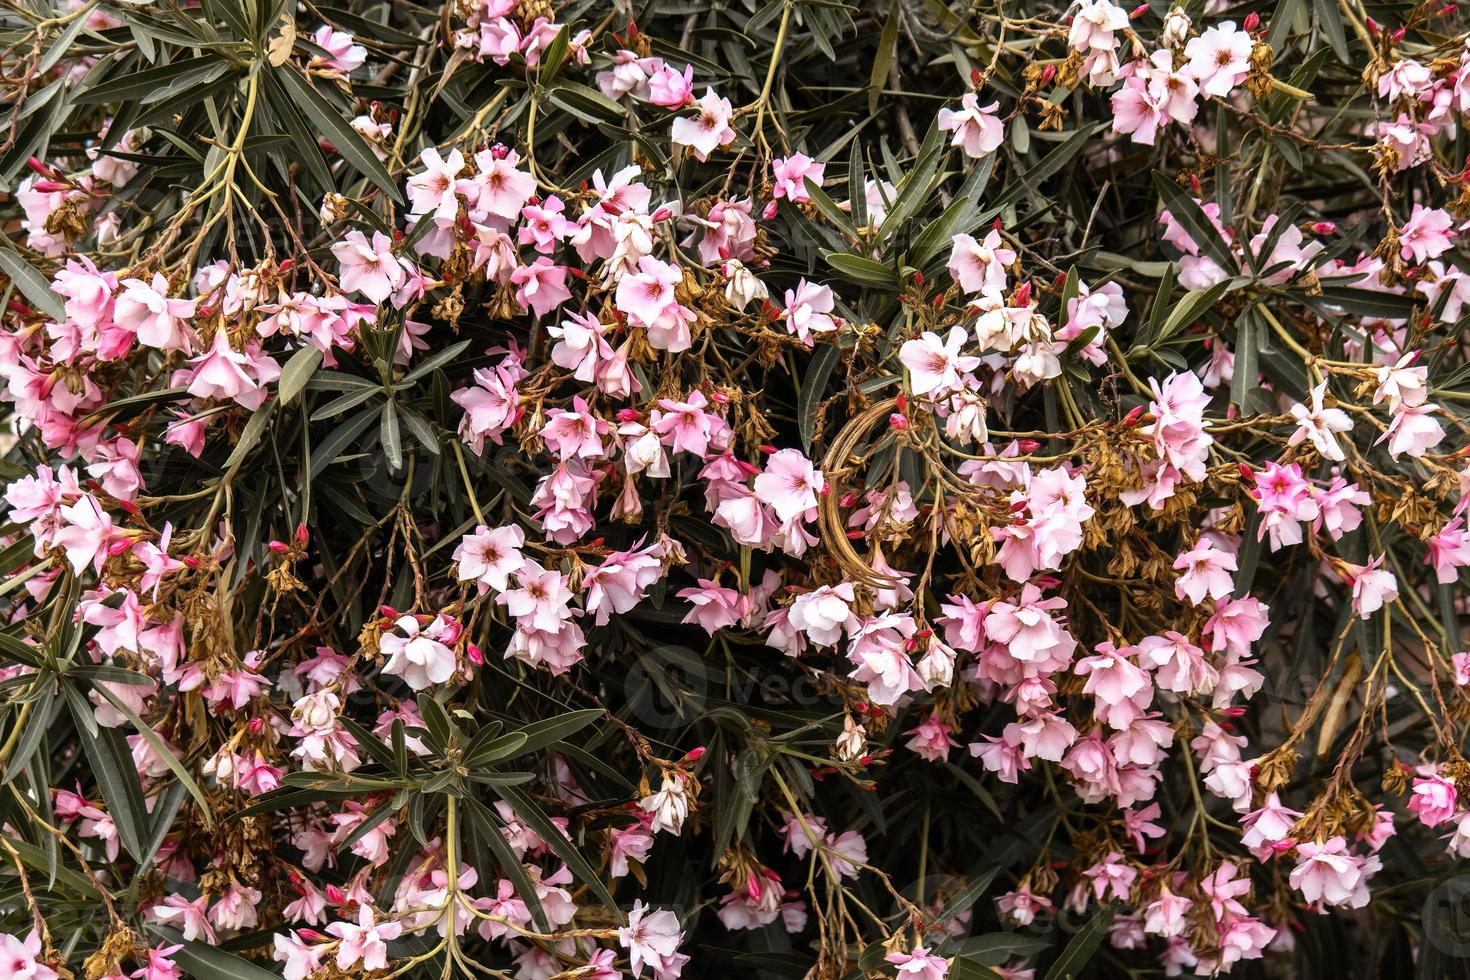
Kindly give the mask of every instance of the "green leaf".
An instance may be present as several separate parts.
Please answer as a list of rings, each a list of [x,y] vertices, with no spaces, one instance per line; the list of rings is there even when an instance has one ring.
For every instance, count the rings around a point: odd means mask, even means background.
[[[49,282],[17,252],[7,238],[0,246],[0,267],[33,306],[58,322],[65,322],[66,317],[64,306],[60,296],[53,291]]]
[[[304,388],[322,361],[322,352],[315,347],[308,345],[295,352],[282,369],[278,385],[278,398],[282,405],[289,405]]]
[[[499,737],[490,739],[477,746],[472,743],[463,760],[465,766],[472,769],[484,767],[519,754],[527,740],[523,732],[512,732]]]
[[[226,461],[225,468],[229,469],[240,463],[259,442],[265,433],[277,403],[272,402],[265,405],[255,411],[242,429],[240,437]]]
[[[213,828],[209,802],[200,788],[168,744],[128,705],[104,685],[96,685],[95,689],[121,713],[128,719],[179,780],[198,804],[206,827]]]
[[[816,182],[809,177],[803,178],[805,188],[812,203],[818,211],[847,235],[851,240],[859,239],[859,233],[850,216],[835,203]]]
[[[622,122],[626,114],[623,107],[597,90],[584,85],[570,82],[560,82],[547,92],[548,99],[554,104],[582,120],[595,124],[601,122]]]
[[[1153,183],[1171,217],[1185,230],[1198,247],[1222,269],[1228,271],[1235,268],[1235,261],[1229,246],[1199,204],[1174,181],[1158,171],[1153,171]]]
[[[200,941],[184,941],[181,935],[174,930],[151,924],[150,929],[171,944],[179,944],[183,947],[173,954],[172,959],[190,976],[212,980],[279,980],[280,972],[269,970],[234,953]]]
[[[390,469],[396,471],[403,467],[403,458],[400,428],[397,410],[394,402],[386,401],[381,409],[379,433],[382,446]]]
[[[319,444],[312,447],[312,459],[309,471],[309,478],[313,480],[318,476],[341,454],[348,444],[360,436],[380,413],[373,409],[367,409],[355,416],[351,421],[339,426],[325,439]]]
[[[113,728],[100,728],[94,733],[89,731],[84,718],[77,716],[76,735],[86,754],[95,780],[118,832],[119,840],[125,850],[140,862],[147,854],[145,831],[151,827],[136,767],[128,747],[120,732]],[[84,710],[87,719],[91,719],[90,706],[78,695],[81,705],[69,700],[75,717]],[[69,684],[62,684],[63,692],[74,690]]]
[[[1229,279],[1203,289],[1191,290],[1177,305],[1173,306],[1159,330],[1158,336],[1152,340],[1151,347],[1157,347],[1179,332],[1189,326],[1213,308],[1218,301],[1233,285]]]
[[[453,746],[455,737],[459,731],[446,713],[442,704],[432,698],[420,698],[420,712],[425,722],[425,727],[435,746],[441,750],[447,750]]]
[[[986,214],[990,216],[997,214],[1006,207],[1019,201],[1028,193],[1037,194],[1041,183],[1059,171],[1079,153],[1088,140],[1103,124],[1092,123],[1078,129],[1021,176],[1013,185],[998,197]]]
[[[566,713],[521,727],[518,731],[528,737],[521,749],[521,754],[527,754],[552,745],[567,738],[603,717],[605,712],[600,709],[585,709]]]
[[[610,910],[616,910],[618,906],[599,876],[581,853],[530,797],[518,787],[502,786],[497,790],[519,818],[525,822],[570,869],[575,877],[587,885]]]
[[[797,422],[804,449],[809,455],[814,437],[818,414],[829,379],[842,354],[841,348],[834,344],[824,344],[816,350],[802,380],[797,406]]]
[[[896,291],[899,283],[897,275],[888,266],[865,257],[843,253],[825,252],[824,257],[828,265],[841,277],[860,284]]]
[[[115,78],[110,78],[72,97],[73,101],[81,104],[137,102],[151,104],[192,89],[200,89],[225,75],[231,68],[230,63],[217,55],[206,55],[171,63]]]
[[[515,856],[500,829],[504,822],[496,812],[486,807],[477,800],[471,798],[466,800],[466,810],[477,837],[483,840],[496,859],[502,872],[511,882],[517,894],[527,905],[537,929],[543,931],[548,931],[550,927],[536,889],[522,862]],[[556,831],[556,837],[561,838],[560,832]]]
[[[294,65],[288,63],[272,70],[286,91],[302,109],[311,123],[316,126],[347,162],[396,202],[402,203],[402,197],[392,177],[358,134],[350,126],[335,107],[320,94],[305,75]]]
[[[1112,920],[1114,912],[1112,905],[1104,907],[1080,930],[1075,934],[1044,976],[1044,980],[1072,980],[1082,976],[1094,953],[1105,937]]]
[[[406,388],[438,368],[448,364],[470,347],[472,341],[466,340],[455,343],[427,358],[412,369],[394,386],[397,388]]]
[[[934,920],[937,922],[944,922],[968,910],[984,895],[1000,870],[1000,865],[982,871],[969,881],[965,887],[951,896]]]

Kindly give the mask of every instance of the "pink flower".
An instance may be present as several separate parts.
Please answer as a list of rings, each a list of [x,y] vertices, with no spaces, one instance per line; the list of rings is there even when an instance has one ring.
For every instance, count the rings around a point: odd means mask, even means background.
[[[961,354],[961,350],[969,338],[966,330],[959,326],[951,328],[947,337],[942,339],[934,332],[926,331],[917,339],[906,341],[900,349],[900,359],[909,372],[910,388],[914,395],[940,397],[962,387],[962,375],[976,369],[982,361],[979,357]]]
[[[1322,843],[1304,842],[1297,845],[1298,862],[1289,875],[1290,885],[1300,891],[1307,902],[1361,909],[1367,903],[1369,896],[1360,867],[1347,852],[1347,843],[1343,837],[1335,836]]]
[[[918,945],[910,952],[892,952],[884,957],[885,961],[897,967],[897,977],[901,980],[944,980],[948,976],[949,962],[946,958],[930,955],[926,947]]]
[[[168,298],[168,283],[161,273],[155,273],[150,284],[138,279],[122,280],[122,290],[114,302],[113,319],[117,326],[135,333],[140,344],[164,350],[187,350],[190,345],[187,335],[182,330],[182,321],[195,316],[195,301]]]
[[[558,265],[546,256],[538,256],[531,265],[515,267],[510,277],[512,283],[518,287],[515,296],[516,302],[523,310],[532,309],[539,320],[572,297],[565,283],[567,272],[566,267]]]
[[[1150,146],[1154,145],[1159,127],[1166,122],[1164,95],[1153,87],[1142,77],[1136,75],[1126,79],[1122,87],[1111,96],[1114,132],[1131,136],[1134,142]]]
[[[716,148],[727,145],[736,138],[736,132],[728,125],[734,111],[730,101],[715,94],[712,88],[707,88],[704,96],[694,103],[697,111],[693,117],[680,116],[674,119],[670,135],[671,141],[676,144],[689,146],[697,160],[705,161]]]
[[[1007,268],[1016,262],[1016,252],[1005,245],[999,230],[992,229],[981,243],[968,234],[958,234],[953,236],[948,268],[954,278],[967,293],[979,293],[986,285],[1002,289],[1007,285]]]
[[[564,621],[571,619],[572,615],[569,605],[572,598],[565,576],[559,571],[552,569],[542,569],[528,563],[518,571],[519,588],[504,590],[497,598],[497,602],[505,606],[508,614],[526,628],[555,633],[559,631]]]
[[[111,518],[91,494],[84,494],[73,504],[61,506],[59,510],[60,527],[53,537],[54,544],[64,550],[74,571],[79,574],[89,565],[99,572],[110,554],[116,535]]]
[[[808,179],[820,186],[824,178],[825,164],[816,161],[801,153],[795,153],[789,157],[774,159],[771,164],[773,177],[772,197],[776,199],[785,198],[793,202],[803,202],[811,200],[803,181]]]
[[[1073,16],[1069,29],[1068,42],[1075,49],[1083,53],[1102,50],[1110,51],[1116,46],[1115,33],[1129,28],[1129,18],[1126,11],[1106,0],[1081,0],[1077,11]]]
[[[380,232],[374,232],[370,243],[360,230],[347,232],[344,240],[333,245],[330,249],[339,262],[339,282],[342,290],[360,292],[375,304],[381,304],[397,289],[405,283],[405,271],[393,252],[391,239]]]
[[[814,644],[831,647],[836,644],[844,631],[850,632],[857,628],[858,621],[851,608],[856,604],[855,587],[849,581],[834,586],[824,585],[798,596],[789,608],[787,622]]]
[[[906,733],[912,736],[905,745],[929,762],[940,762],[946,759],[950,750],[959,744],[952,737],[953,729],[936,715],[931,714],[928,718]]]
[[[11,980],[57,980],[59,974],[40,960],[42,953],[42,940],[39,932],[33,929],[23,941],[10,934],[0,933],[0,971]]]
[[[1390,455],[1396,458],[1406,453],[1416,458],[1438,445],[1445,438],[1445,431],[1434,416],[1440,408],[1432,403],[1412,405],[1400,401],[1392,413],[1391,425],[1376,442],[1387,440]]]
[[[1023,884],[1020,888],[1000,895],[996,900],[996,904],[1001,914],[1018,925],[1025,926],[1032,923],[1038,913],[1049,912],[1054,908],[1053,902],[1044,895],[1038,895],[1031,891],[1029,884]]]
[[[768,457],[765,469],[753,482],[756,497],[775,511],[778,520],[785,522],[816,507],[818,495],[823,492],[825,485],[823,475],[801,451],[794,449],[783,449]]]
[[[473,210],[475,214],[487,217],[495,217],[507,222],[515,220],[536,190],[536,179],[528,172],[518,169],[519,158],[515,151],[496,145],[476,152],[474,160],[479,172],[473,183]]]
[[[979,106],[977,93],[967,92],[962,97],[960,110],[940,109],[938,115],[938,126],[940,130],[952,132],[951,145],[962,148],[967,157],[977,159],[994,152],[1004,140],[1004,129],[1002,121],[996,113],[1000,103],[994,102],[986,106]]]
[[[245,407],[254,409],[264,402],[267,393],[263,385],[280,377],[280,369],[274,360],[263,354],[258,346],[245,352],[235,350],[231,344],[227,330],[220,329],[215,332],[209,349],[189,361],[193,371],[186,388],[190,394],[200,398],[232,399]]]
[[[533,245],[539,251],[546,253],[554,251],[558,242],[568,239],[577,231],[577,224],[564,217],[566,203],[554,194],[548,196],[540,204],[530,203],[522,208],[520,225],[517,240],[520,245]]]
[[[402,931],[402,926],[396,921],[376,923],[372,907],[365,903],[360,906],[356,924],[348,922],[333,922],[326,927],[327,932],[338,937],[340,941],[335,963],[340,970],[348,970],[360,962],[363,970],[381,970],[387,967],[387,941],[398,938]]]
[[[643,256],[638,263],[638,272],[621,276],[615,294],[615,303],[618,309],[645,327],[652,327],[660,322],[669,306],[676,303],[674,289],[682,280],[683,275],[678,267],[651,256]]]
[[[1366,566],[1348,565],[1348,573],[1351,578],[1351,598],[1353,610],[1363,619],[1369,618],[1372,614],[1398,598],[1397,580],[1393,573],[1379,567],[1384,560],[1381,556],[1370,560]]]
[[[683,936],[677,916],[669,910],[649,911],[641,900],[636,900],[628,916],[628,924],[618,930],[619,945],[628,952],[633,977],[640,977],[645,966],[651,967],[657,976],[675,956]]]
[[[1352,419],[1343,410],[1336,408],[1325,409],[1323,405],[1327,384],[1325,380],[1311,390],[1311,407],[1298,403],[1290,407],[1290,415],[1297,420],[1297,427],[1288,440],[1288,445],[1296,445],[1309,438],[1324,459],[1339,461],[1345,459],[1345,454],[1335,438],[1335,433],[1352,431],[1353,426]]]
[[[490,588],[503,593],[509,586],[510,576],[519,573],[527,563],[520,550],[525,540],[524,532],[517,524],[492,529],[480,524],[473,532],[463,537],[453,554],[453,559],[459,563],[459,581],[476,581],[481,596]]]
[[[1399,231],[1402,258],[1421,263],[1439,256],[1449,250],[1453,242],[1453,218],[1442,208],[1428,208],[1416,203],[1412,209],[1411,215]]]
[[[1230,573],[1238,569],[1235,556],[1216,548],[1208,538],[1201,537],[1194,548],[1179,555],[1171,567],[1182,572],[1175,582],[1176,595],[1181,599],[1187,599],[1193,605],[1199,605],[1207,595],[1215,600],[1226,599],[1234,589],[1233,579]]]
[[[678,597],[689,601],[693,607],[681,622],[688,623],[697,623],[711,635],[721,628],[731,626],[743,619],[750,612],[750,599],[733,588],[719,586],[714,580],[698,579],[698,586],[686,588],[676,593]]]
[[[813,334],[836,331],[838,325],[831,315],[835,302],[830,287],[814,285],[802,277],[795,290],[787,290],[785,294],[785,306],[781,313],[785,320],[788,331],[797,337],[809,348],[814,346]]]
[[[1407,808],[1416,815],[1426,827],[1435,827],[1454,817],[1457,803],[1457,792],[1454,784],[1436,774],[1415,778]]]
[[[694,101],[693,96],[693,66],[687,64],[682,74],[670,66],[664,65],[648,79],[648,101],[668,109],[678,109]]]
[[[452,150],[447,158],[442,157],[436,148],[428,147],[420,154],[420,161],[425,169],[408,177],[407,188],[411,214],[416,216],[431,215],[441,223],[453,222],[458,216],[461,203],[457,191],[459,184],[459,174],[463,172],[465,163],[462,153],[457,149]]]
[[[273,937],[273,959],[282,963],[282,980],[306,980],[322,968],[322,954],[319,948],[307,942],[296,931],[290,931],[285,934],[276,933]]]
[[[596,625],[606,625],[612,614],[623,614],[632,610],[643,597],[647,589],[664,576],[661,558],[664,548],[656,544],[645,548],[610,553],[599,566],[588,571],[582,581],[584,607],[587,612],[594,615]]]
[[[310,63],[311,67],[326,69],[343,73],[350,73],[365,63],[367,55],[366,48],[355,44],[353,36],[348,32],[336,30],[324,24],[314,32],[311,39],[316,46],[325,50],[327,56],[313,55]]]
[[[1226,97],[1243,81],[1250,71],[1250,58],[1254,43],[1249,34],[1236,29],[1234,22],[1225,21],[1204,31],[1186,44],[1184,53],[1188,61],[1185,70],[1198,80],[1201,93],[1210,97]]]
[[[129,975],[136,980],[177,980],[180,976],[179,967],[170,957],[181,949],[183,945],[160,945],[146,951],[147,963]]]
[[[382,669],[384,673],[401,676],[408,685],[416,691],[447,682],[457,668],[457,660],[453,650],[444,642],[451,630],[447,621],[440,615],[425,628],[415,616],[404,615],[395,622],[393,631],[385,632],[380,639],[380,650],[390,658]]]

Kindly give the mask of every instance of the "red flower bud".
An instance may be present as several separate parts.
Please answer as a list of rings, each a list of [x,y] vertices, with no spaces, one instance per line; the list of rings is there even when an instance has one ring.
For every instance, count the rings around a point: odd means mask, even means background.
[[[1261,19],[1258,13],[1253,11],[1246,16],[1243,23],[1244,30],[1248,33],[1255,33],[1261,24]]]
[[[1129,14],[1129,19],[1137,19],[1143,16],[1149,12],[1150,8],[1148,3],[1142,3],[1133,9]]]
[[[1319,221],[1310,225],[1310,229],[1316,234],[1321,235],[1330,235],[1335,233],[1337,229],[1335,222],[1329,221]]]
[[[1045,86],[1050,85],[1056,77],[1057,73],[1057,66],[1054,64],[1046,64],[1043,68],[1040,78],[1040,85]]]
[[[890,424],[895,430],[902,431],[906,431],[909,427],[910,423],[906,416],[900,413],[895,412],[890,415],[889,420]]]

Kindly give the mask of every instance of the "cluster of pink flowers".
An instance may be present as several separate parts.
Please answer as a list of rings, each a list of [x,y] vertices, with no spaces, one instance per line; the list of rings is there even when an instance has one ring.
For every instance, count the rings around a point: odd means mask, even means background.
[[[1201,147],[1206,103],[1225,121],[1304,93],[1272,74],[1267,27],[1083,0],[1031,37],[1058,56],[990,94],[981,71],[958,97],[937,99],[910,178],[885,149],[884,173],[837,178],[838,156],[771,93],[791,9],[757,100],[738,108],[671,44],[557,23],[550,6],[479,0],[456,9],[431,107],[457,70],[533,80],[517,127],[470,115],[465,138],[436,143],[378,102],[348,120],[371,154],[321,147],[379,185],[358,202],[333,192],[308,207],[318,236],[285,259],[207,237],[219,214],[205,207],[198,237],[139,249],[119,204],[154,135],[141,125],[110,147],[32,164],[13,193],[19,230],[46,273],[17,283],[0,347],[17,464],[4,489],[7,636],[0,684],[73,713],[80,759],[116,744],[137,770],[138,800],[85,773],[32,799],[111,888],[134,859],[149,884],[130,924],[166,939],[118,953],[105,980],[176,980],[183,950],[262,936],[286,980],[393,969],[437,941],[447,964],[481,942],[520,980],[701,976],[699,917],[794,945],[817,933],[823,957],[861,935],[842,897],[857,887],[888,893],[903,914],[863,965],[912,980],[952,977],[970,910],[940,918],[952,891],[910,899],[878,858],[885,830],[868,805],[816,804],[825,779],[873,791],[884,775],[972,783],[988,806],[1049,821],[1034,862],[1008,865],[994,908],[1012,926],[1106,906],[1108,943],[1176,974],[1214,975],[1293,947],[1303,918],[1367,908],[1388,876],[1386,842],[1413,832],[1444,858],[1470,858],[1470,810],[1452,700],[1470,697],[1470,653],[1459,652],[1460,575],[1470,564],[1470,478],[1457,369],[1470,280],[1457,253],[1468,204],[1383,197],[1379,246],[1358,249],[1300,204],[1241,205],[1200,166],[1138,222],[1157,247],[1143,260],[1094,247],[1092,222],[1045,239],[1011,196],[991,212],[946,190],[911,241],[922,192],[1017,166],[1033,137],[1023,114],[1078,85],[1111,111],[1089,166]],[[1364,82],[1378,109],[1347,146],[1385,181],[1413,168],[1463,188],[1441,149],[1470,108],[1470,42],[1403,55],[1387,31]],[[626,116],[638,150],[591,160],[564,187],[552,157],[573,145],[561,126],[537,139],[535,117],[566,100]],[[380,50],[324,24],[282,77],[350,89]],[[688,728],[644,733],[633,691],[666,638],[706,672],[688,689],[654,676]],[[675,910],[646,869],[708,833],[719,892]],[[712,690],[745,675],[810,683],[821,711],[741,713]],[[1301,708],[1259,724],[1271,666],[1294,644],[1323,668]],[[0,933],[0,975],[55,980],[63,963],[41,922],[26,935]],[[1344,762],[1310,790],[1291,778],[1309,733]],[[1432,730],[1412,748],[1383,706],[1390,684]],[[577,705],[607,727],[589,749],[556,732]],[[1383,758],[1382,802],[1353,782],[1370,742]],[[160,833],[137,855],[137,815],[192,812]],[[1329,639],[1287,614],[1305,598],[1331,610]],[[253,168],[246,123],[220,172]],[[343,555],[324,507],[358,522]],[[281,480],[275,495],[245,493],[254,469]],[[361,412],[325,440],[312,425]],[[529,741],[524,771],[495,768]]]

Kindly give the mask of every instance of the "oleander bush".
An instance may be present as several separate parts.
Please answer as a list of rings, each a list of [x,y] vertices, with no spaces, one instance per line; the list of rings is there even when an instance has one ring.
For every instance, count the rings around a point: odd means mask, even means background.
[[[1268,4],[798,0],[453,0],[11,0],[0,14],[0,256],[4,506],[0,562],[0,975],[21,980],[481,977],[574,980],[706,978],[1443,977],[1470,973],[1469,657],[1463,572],[1470,563],[1470,241],[1470,28],[1454,3],[1288,0]]]

